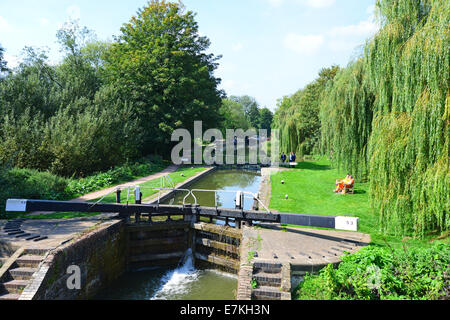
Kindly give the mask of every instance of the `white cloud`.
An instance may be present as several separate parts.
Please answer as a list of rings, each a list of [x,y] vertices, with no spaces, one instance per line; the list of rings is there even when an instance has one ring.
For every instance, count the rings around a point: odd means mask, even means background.
[[[306,5],[313,8],[324,8],[332,6],[335,2],[335,0],[306,0],[304,1],[305,5]]]
[[[332,28],[329,34],[332,36],[341,36],[345,37],[350,36],[370,36],[376,33],[379,28],[377,24],[372,19],[368,19],[370,20],[362,21],[355,25],[341,26]]]
[[[244,47],[244,45],[243,44],[239,42],[240,43],[236,43],[232,45],[232,49],[234,52],[238,52],[242,50]]]
[[[367,19],[356,24],[344,26],[338,26],[331,29],[327,34],[330,38],[328,45],[331,51],[350,51],[355,49],[359,45],[363,45],[362,41],[375,35],[379,31],[380,27],[379,23],[376,22],[374,14],[375,10],[375,6],[371,5],[366,9],[366,13],[370,16]]]
[[[223,80],[221,84],[222,88],[226,91],[227,91],[227,92],[236,88],[236,84],[235,81],[231,80]]]
[[[51,22],[47,19],[45,18],[41,18],[40,17],[39,22],[42,26],[45,26],[49,24]]]
[[[312,55],[316,53],[324,43],[324,39],[323,35],[301,35],[290,33],[284,39],[284,45],[286,48],[303,55]]]
[[[6,19],[4,19],[1,15],[0,17],[0,33],[5,32],[10,32],[12,30],[12,26],[8,23]]]
[[[67,12],[70,18],[74,20],[79,20],[81,17],[81,11],[79,7],[75,5],[72,5],[67,8]]]
[[[5,53],[4,56],[4,58],[7,62],[7,67],[11,69],[15,68],[15,67],[19,66],[19,65],[22,61],[22,59],[16,56],[8,55],[10,54]]]
[[[284,2],[284,0],[267,0],[269,4],[273,7],[280,7]]]
[[[370,15],[370,16],[374,16],[376,7],[374,6],[376,5],[371,5],[366,9],[366,13]]]

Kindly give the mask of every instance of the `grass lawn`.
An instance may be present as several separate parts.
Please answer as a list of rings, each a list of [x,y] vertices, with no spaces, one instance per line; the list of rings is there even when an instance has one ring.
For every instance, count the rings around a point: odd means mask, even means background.
[[[408,246],[430,246],[432,240],[439,239],[448,242],[448,235],[444,237],[430,234],[422,240],[409,237],[398,237],[381,234],[378,223],[379,219],[377,213],[372,211],[369,200],[369,190],[368,183],[355,182],[355,194],[342,195],[333,193],[335,186],[335,181],[343,179],[347,173],[331,168],[329,160],[321,160],[299,163],[296,169],[291,171],[282,171],[271,176],[272,192],[270,204],[270,208],[282,212],[338,216],[360,217],[360,225],[359,232],[371,234],[372,243],[383,246],[387,243],[396,248],[404,243]],[[289,195],[289,200],[285,200],[285,195]],[[280,183],[284,180],[285,184]]]

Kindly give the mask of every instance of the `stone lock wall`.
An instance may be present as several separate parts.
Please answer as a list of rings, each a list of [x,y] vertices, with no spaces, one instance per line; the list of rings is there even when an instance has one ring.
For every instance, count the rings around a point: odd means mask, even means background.
[[[156,266],[177,266],[180,260],[185,254],[189,247],[190,237],[190,223],[182,221],[172,221],[163,223],[143,224],[131,225],[127,226],[127,266],[128,270],[133,270],[141,268]]]
[[[126,271],[153,266],[176,266],[189,248],[193,248],[196,264],[200,267],[219,269],[229,273],[238,274],[240,266],[240,244],[242,236],[241,230],[204,223],[193,223],[186,221],[178,221],[148,224],[135,224],[131,225],[121,221],[115,221],[106,223],[74,240],[50,252],[35,275],[34,283],[27,293],[27,297],[34,300],[85,300],[94,298],[101,290],[106,288]],[[67,281],[74,275],[67,270],[72,266],[80,267],[81,290],[67,288]]]
[[[126,234],[125,225],[120,221],[115,221],[109,225],[102,227],[75,240],[55,250],[49,254],[40,269],[47,270],[39,288],[33,298],[35,300],[63,300],[86,299],[92,298],[102,289],[106,287],[119,277],[126,269]],[[79,266],[81,273],[81,290],[72,290],[68,288],[67,281],[72,274],[67,272],[69,267],[74,265]]]
[[[240,245],[242,237],[241,230],[234,228],[221,226],[205,223],[197,223],[192,226],[193,232],[193,239],[192,237],[196,265],[207,268],[211,268],[234,274],[238,274],[240,265]]]

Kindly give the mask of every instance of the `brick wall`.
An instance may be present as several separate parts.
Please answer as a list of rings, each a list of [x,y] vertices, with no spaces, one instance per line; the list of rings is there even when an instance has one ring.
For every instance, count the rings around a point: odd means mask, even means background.
[[[32,300],[64,300],[87,299],[93,298],[100,290],[106,287],[121,275],[126,269],[126,233],[124,224],[120,221],[116,221],[108,225],[103,226],[84,235],[72,242],[67,244],[51,253],[46,259],[40,270],[47,271],[41,275],[40,284],[37,288]],[[67,280],[72,274],[67,273],[68,267],[73,265],[79,266],[81,273],[81,289],[69,290],[67,284]]]

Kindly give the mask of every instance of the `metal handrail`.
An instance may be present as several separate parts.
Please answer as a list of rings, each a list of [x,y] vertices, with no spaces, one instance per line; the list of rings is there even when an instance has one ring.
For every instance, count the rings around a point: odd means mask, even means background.
[[[194,192],[214,192],[215,194],[215,207],[217,207],[217,194],[218,192],[229,193],[235,193],[242,192],[245,196],[245,194],[253,196],[251,198],[251,199],[256,200],[267,212],[271,214],[271,212],[261,201],[258,197],[258,195],[247,191],[236,190],[238,191],[232,190],[218,190],[198,189],[192,189],[191,192],[195,199]],[[197,200],[194,205],[198,205]],[[250,199],[249,197],[246,198]]]
[[[158,191],[159,191],[158,196],[158,204],[160,203],[161,193],[161,191],[176,191],[187,192],[187,194],[183,200],[183,205],[187,205],[185,201],[189,195],[192,195],[195,201],[196,204],[197,202],[197,198],[191,192],[191,190],[185,189],[180,189],[172,187],[173,188],[159,187],[161,188],[155,187],[149,187],[136,186],[132,186],[123,188],[117,187],[114,191],[109,193],[108,195],[114,192],[117,192],[117,190],[127,190],[127,205],[129,202],[130,191],[131,191],[135,192],[138,187],[140,190],[147,189]],[[100,202],[103,198],[107,196],[107,195],[98,201]]]
[[[197,197],[195,196],[195,192],[214,192],[215,196],[215,207],[217,208],[217,192],[228,193],[232,193],[236,194],[240,191],[244,196],[244,198],[255,200],[268,212],[266,213],[273,214],[264,204],[259,198],[258,195],[247,191],[235,190],[220,190],[198,189],[178,189],[174,187],[170,188],[166,188],[163,183],[163,187],[158,188],[156,187],[151,187],[131,186],[122,188],[118,187],[113,191],[108,194],[110,194],[119,190],[127,190],[127,206],[129,203],[130,191],[136,191],[138,187],[141,190],[145,189],[149,189],[158,191],[158,206],[160,203],[161,195],[161,191],[179,191],[187,193],[183,200],[183,206],[187,205],[186,200],[191,195],[194,199],[194,205],[199,205]],[[107,196],[106,195],[96,203],[92,205],[94,206]],[[252,197],[245,197],[245,195],[249,195]]]
[[[166,180],[168,181],[171,188],[174,189],[175,189],[175,185],[171,177],[169,176],[171,175],[165,175],[160,178],[160,186],[163,188],[165,188],[165,184]]]

